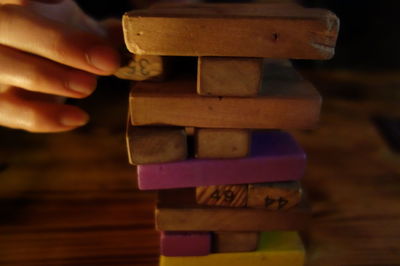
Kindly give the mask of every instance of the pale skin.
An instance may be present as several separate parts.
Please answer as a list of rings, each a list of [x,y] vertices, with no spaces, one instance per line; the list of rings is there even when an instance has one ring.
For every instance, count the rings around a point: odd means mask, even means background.
[[[120,41],[119,36],[111,36],[108,32],[118,35],[120,25],[114,21],[109,21],[99,24],[86,16],[71,0],[0,0],[0,126],[25,130],[31,132],[61,132],[71,130],[86,124],[89,118],[86,112],[74,106],[64,104],[61,97],[76,98],[84,98],[90,95],[96,88],[96,76],[101,75],[111,75],[119,66],[119,56],[115,48],[115,43]]]

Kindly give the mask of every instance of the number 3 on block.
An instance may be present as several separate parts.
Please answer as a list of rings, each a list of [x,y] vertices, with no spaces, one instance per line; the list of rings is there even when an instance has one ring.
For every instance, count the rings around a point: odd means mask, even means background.
[[[165,64],[164,60],[161,56],[147,55],[134,55],[133,60],[130,61],[129,64],[122,67],[118,69],[114,75],[120,78],[132,80],[141,81],[153,78],[160,77],[164,74],[164,70]]]

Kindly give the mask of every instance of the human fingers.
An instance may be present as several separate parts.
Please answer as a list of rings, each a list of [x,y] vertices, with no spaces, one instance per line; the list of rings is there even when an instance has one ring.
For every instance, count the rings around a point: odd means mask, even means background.
[[[125,48],[124,38],[123,34],[123,30],[121,20],[114,18],[110,18],[100,22],[100,25],[104,28],[106,32],[107,38],[113,46],[118,48],[123,47]]]
[[[64,23],[77,28],[96,34],[100,36],[104,36],[105,32],[104,31],[99,24],[99,23],[89,16],[72,0],[0,0],[0,4],[11,4],[16,5],[23,6],[31,11],[36,13],[42,16],[59,22]]]
[[[43,17],[22,7],[14,5],[0,5],[0,44],[40,56],[44,57],[56,62],[99,75],[108,75],[113,73],[119,66],[119,56],[116,50],[109,45],[104,39],[95,35]]]
[[[62,104],[51,103],[47,101],[30,100],[18,94],[21,92],[26,93],[16,88],[12,88],[0,94],[0,125],[16,129],[22,129],[31,132],[41,133],[42,132],[60,132],[72,130],[87,123],[89,118],[85,112],[76,107]]]
[[[19,51],[11,48],[0,45],[0,83],[22,88],[27,90],[50,94],[68,97],[79,98],[83,98],[91,94],[95,89],[97,81],[95,75],[58,64],[46,59]]]
[[[59,3],[55,4],[42,3],[33,1],[24,0],[28,2],[25,5],[28,9],[42,16],[62,23],[81,30],[95,34],[99,36],[104,37],[106,34],[105,30],[102,28],[98,21],[89,16],[77,5],[75,1],[71,0],[65,0]]]
[[[0,4],[7,4],[22,5],[26,5],[30,3],[31,2],[37,2],[49,4],[56,4],[64,1],[65,0],[0,0]],[[71,0],[67,0],[65,1],[70,1]]]
[[[65,0],[30,0],[32,1],[46,3],[50,4],[59,3]],[[66,1],[70,1],[72,0],[68,0]]]
[[[54,20],[85,31],[101,36],[105,35],[104,29],[100,26],[98,22],[89,16],[77,5],[75,1],[71,0],[0,0],[0,4],[10,4],[22,6],[30,11],[38,14],[49,19]]]

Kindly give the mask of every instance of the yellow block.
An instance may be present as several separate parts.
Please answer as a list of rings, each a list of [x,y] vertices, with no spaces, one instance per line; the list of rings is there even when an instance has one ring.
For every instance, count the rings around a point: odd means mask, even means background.
[[[160,256],[160,266],[241,266],[245,266],[249,265],[254,266],[300,266],[304,265],[305,255],[305,251],[301,240],[297,232],[263,232],[261,235],[259,246],[257,250],[252,252],[228,253],[223,253],[211,254],[206,256],[172,257]]]

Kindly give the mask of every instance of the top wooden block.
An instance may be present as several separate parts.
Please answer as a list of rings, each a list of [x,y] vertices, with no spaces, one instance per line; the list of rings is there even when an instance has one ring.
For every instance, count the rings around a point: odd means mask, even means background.
[[[333,56],[339,27],[339,19],[331,12],[326,10],[305,8],[296,5],[278,4],[213,4],[159,6],[151,9],[133,11],[125,14],[123,18],[123,25],[126,45],[132,53],[139,54],[181,56],[210,56],[243,57],[283,58],[296,59],[328,59]]]

